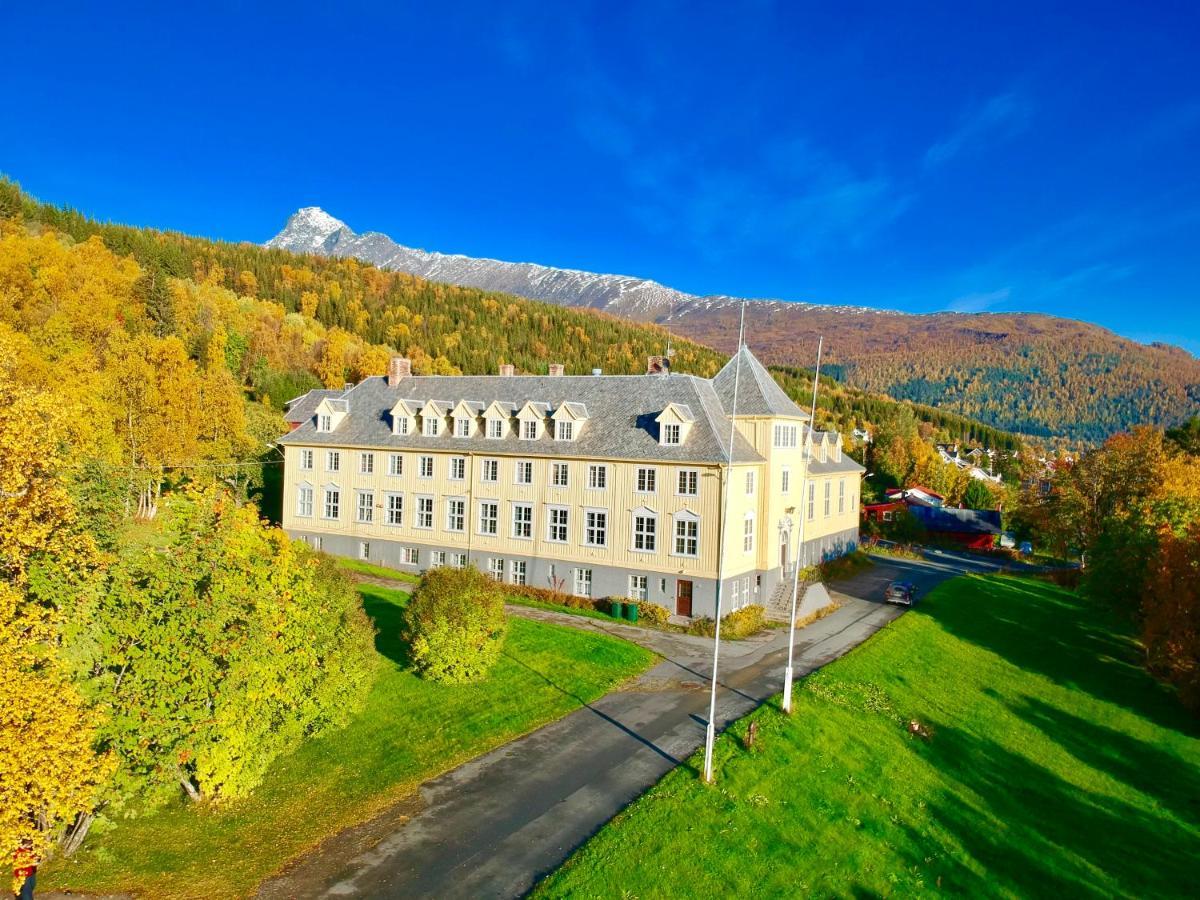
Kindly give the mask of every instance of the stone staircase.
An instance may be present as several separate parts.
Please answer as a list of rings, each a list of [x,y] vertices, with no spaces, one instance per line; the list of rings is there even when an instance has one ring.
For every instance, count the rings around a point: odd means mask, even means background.
[[[791,599],[792,577],[788,575],[780,580],[765,604],[766,617],[768,621],[774,621],[787,622],[791,611]],[[803,583],[799,589],[802,595],[804,587]]]

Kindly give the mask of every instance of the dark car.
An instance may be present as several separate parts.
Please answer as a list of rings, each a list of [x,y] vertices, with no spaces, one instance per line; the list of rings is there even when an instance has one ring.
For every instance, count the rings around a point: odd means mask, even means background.
[[[915,584],[899,581],[894,581],[889,584],[885,592],[884,602],[900,605],[911,606],[915,600],[916,592]]]

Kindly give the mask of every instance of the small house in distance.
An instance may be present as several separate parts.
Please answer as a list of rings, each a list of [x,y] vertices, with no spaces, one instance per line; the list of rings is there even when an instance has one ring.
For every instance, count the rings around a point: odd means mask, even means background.
[[[1001,532],[1001,512],[996,510],[961,509],[915,505],[908,505],[909,514],[922,523],[928,533],[930,541],[936,543],[951,543],[960,545],[967,549],[986,550],[995,546],[996,538]]]

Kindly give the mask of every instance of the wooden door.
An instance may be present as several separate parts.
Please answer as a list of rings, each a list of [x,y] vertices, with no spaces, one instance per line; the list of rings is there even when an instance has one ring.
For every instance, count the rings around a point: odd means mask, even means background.
[[[677,580],[676,607],[676,615],[692,617],[692,606],[693,584],[691,580]]]

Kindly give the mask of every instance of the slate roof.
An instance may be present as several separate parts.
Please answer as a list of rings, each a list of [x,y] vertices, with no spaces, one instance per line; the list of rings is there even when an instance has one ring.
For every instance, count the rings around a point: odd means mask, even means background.
[[[724,408],[729,409],[733,407],[735,380],[737,381],[737,415],[785,416],[806,419],[810,416],[800,409],[787,395],[747,347],[743,345],[738,351],[713,379],[713,384]],[[738,370],[740,360],[740,376]]]
[[[996,510],[959,509],[942,507],[910,506],[909,512],[922,522],[928,530],[933,531],[980,534],[998,534],[1001,529],[1001,513]]]
[[[294,424],[300,424],[312,418],[315,414],[317,406],[326,398],[337,398],[343,394],[344,390],[314,389],[286,403],[285,421]]]
[[[841,460],[834,460],[832,456],[828,456],[826,462],[821,462],[815,454],[809,463],[809,473],[814,474],[863,473],[866,469],[843,451]],[[839,436],[838,432],[821,432],[809,428],[814,446],[824,437],[835,444]]]
[[[359,446],[417,451],[422,449],[503,454],[543,454],[563,457],[625,459],[688,463],[715,463],[725,461],[730,425],[713,381],[687,374],[629,376],[408,376],[392,389],[382,376],[365,379],[343,395],[349,406],[349,414],[332,433],[318,433],[311,417],[279,441],[284,444]],[[526,399],[548,404],[550,411],[568,402],[585,405],[589,418],[574,441],[555,441],[550,434],[537,441],[521,441],[513,431],[501,439],[489,439],[482,433],[466,438],[453,437],[448,428],[436,437],[392,434],[390,411],[401,398],[438,398],[453,407],[460,398],[470,398],[488,405],[497,400],[521,409]],[[696,418],[686,442],[677,446],[660,446],[656,418],[670,402],[688,406]],[[740,434],[736,434],[733,462],[757,462],[763,459]],[[743,392],[739,389],[739,414],[743,414]]]

